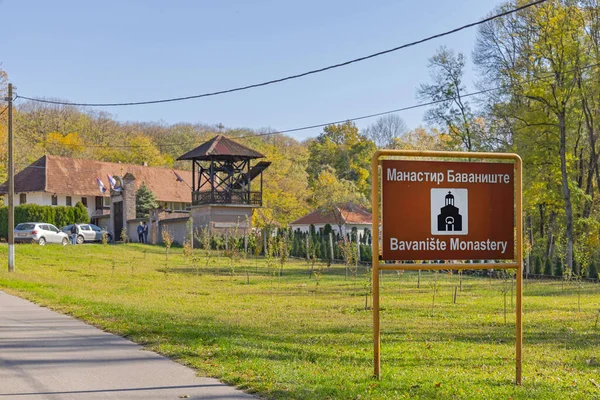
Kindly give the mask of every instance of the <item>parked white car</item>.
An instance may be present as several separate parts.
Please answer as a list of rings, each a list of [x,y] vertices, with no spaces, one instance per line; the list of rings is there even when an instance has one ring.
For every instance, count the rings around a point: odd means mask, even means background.
[[[16,226],[14,230],[14,238],[15,242],[36,242],[40,245],[44,245],[47,243],[56,243],[66,245],[69,243],[68,235],[58,230],[54,225],[46,223],[31,223],[21,223]]]
[[[78,235],[76,240],[77,244],[81,244],[85,242],[101,242],[103,235],[106,235],[107,241],[110,243],[113,239],[111,234],[107,231],[93,224],[76,224],[78,228]],[[62,228],[62,232],[66,233],[70,237],[71,233],[71,229],[72,225],[69,225]]]

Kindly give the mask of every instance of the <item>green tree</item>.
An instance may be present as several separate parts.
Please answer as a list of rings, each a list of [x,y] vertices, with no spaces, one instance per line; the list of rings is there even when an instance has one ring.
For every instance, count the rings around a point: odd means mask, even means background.
[[[551,262],[549,258],[547,258],[545,262],[544,270],[543,274],[546,276],[552,276],[552,267]]]
[[[554,276],[562,277],[563,275],[563,265],[561,260],[560,259],[556,259],[555,263],[554,272]]]
[[[591,279],[598,279],[598,270],[596,262],[592,260],[593,261],[590,261],[588,268],[588,277]]]
[[[309,177],[309,185],[314,185],[323,169],[333,170],[337,179],[352,182],[360,194],[367,196],[370,192],[370,180],[371,158],[377,147],[371,140],[360,134],[358,129],[354,123],[348,121],[342,124],[330,125],[326,126],[318,137],[308,143],[309,157],[306,171]]]
[[[475,116],[469,104],[463,97],[466,89],[463,80],[466,59],[462,53],[457,54],[453,51],[442,46],[429,60],[429,66],[432,83],[419,85],[418,97],[424,101],[432,101],[439,102],[425,113],[425,120],[446,130],[450,136],[458,138],[463,148],[468,151],[480,150],[483,144],[478,133],[479,125],[475,123]]]
[[[536,275],[541,275],[542,271],[541,260],[540,256],[536,256],[535,260],[534,273]]]
[[[146,185],[144,181],[136,192],[136,218],[147,218],[149,215],[149,211],[157,207],[158,205],[154,194]]]
[[[526,165],[531,161],[543,168],[553,172],[557,163],[559,175],[558,188],[553,184],[550,189],[561,194],[561,207],[564,212],[565,252],[566,268],[573,271],[573,253],[575,236],[574,225],[574,201],[590,190],[590,185],[584,185],[585,180],[578,159],[585,165],[591,165],[583,160],[587,152],[583,149],[580,89],[578,81],[583,78],[582,69],[589,52],[584,43],[590,29],[598,24],[597,14],[591,17],[585,15],[583,2],[569,0],[555,0],[485,24],[480,29],[475,54],[475,62],[484,73],[485,80],[506,88],[503,93],[496,93],[491,96],[490,111],[502,110],[497,118],[511,129],[514,147],[524,157]],[[506,3],[501,9],[513,8],[513,3]],[[550,244],[555,241],[549,237]]]

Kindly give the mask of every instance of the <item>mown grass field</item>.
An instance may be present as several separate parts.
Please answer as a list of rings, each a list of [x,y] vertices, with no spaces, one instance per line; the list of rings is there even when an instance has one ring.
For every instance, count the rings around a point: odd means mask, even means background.
[[[196,268],[180,249],[171,249],[167,266],[163,247],[132,245],[35,246],[23,245],[16,246],[17,272],[9,274],[6,266],[7,245],[0,245],[0,288],[114,332],[197,369],[199,373],[213,376],[262,397],[282,399],[400,399],[404,398],[475,399],[600,399],[600,323],[595,327],[600,302],[600,285],[585,283],[580,289],[575,283],[529,281],[525,282],[524,317],[523,386],[514,386],[514,302],[511,298],[511,280],[464,276],[454,305],[453,296],[459,277],[455,274],[422,272],[418,289],[416,273],[386,272],[382,279],[382,379],[372,379],[372,313],[364,308],[368,279],[363,266],[346,280],[344,266],[316,266],[319,275],[311,277],[306,261],[287,262],[280,280],[263,260],[243,259],[232,268],[227,257],[214,257],[207,268],[205,257],[200,257]],[[433,306],[433,286],[438,288]],[[507,312],[505,324],[504,302],[505,292]]]

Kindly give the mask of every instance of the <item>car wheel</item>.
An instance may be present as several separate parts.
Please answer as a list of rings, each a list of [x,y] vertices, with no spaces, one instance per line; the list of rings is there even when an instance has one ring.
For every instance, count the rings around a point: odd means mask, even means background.
[[[111,243],[113,239],[112,236],[113,235],[108,234],[107,237],[107,242],[110,243]]]
[[[44,237],[40,237],[42,238],[39,238],[38,243],[40,246],[44,246],[46,243],[46,241]]]
[[[67,245],[69,241],[68,240],[67,238],[63,238],[62,241],[62,245],[65,246]]]
[[[76,243],[79,244],[83,244],[84,242],[84,237],[80,235],[78,237],[77,235]]]

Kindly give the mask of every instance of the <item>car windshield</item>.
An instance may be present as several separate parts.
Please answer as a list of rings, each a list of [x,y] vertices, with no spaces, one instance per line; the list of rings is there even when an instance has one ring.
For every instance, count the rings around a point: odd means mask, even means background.
[[[90,223],[90,227],[93,228],[91,229],[97,232],[100,232],[101,230],[101,228],[95,225],[91,224]]]
[[[26,223],[19,223],[15,228],[15,230],[21,231],[30,230],[34,229],[35,225],[36,224]]]

